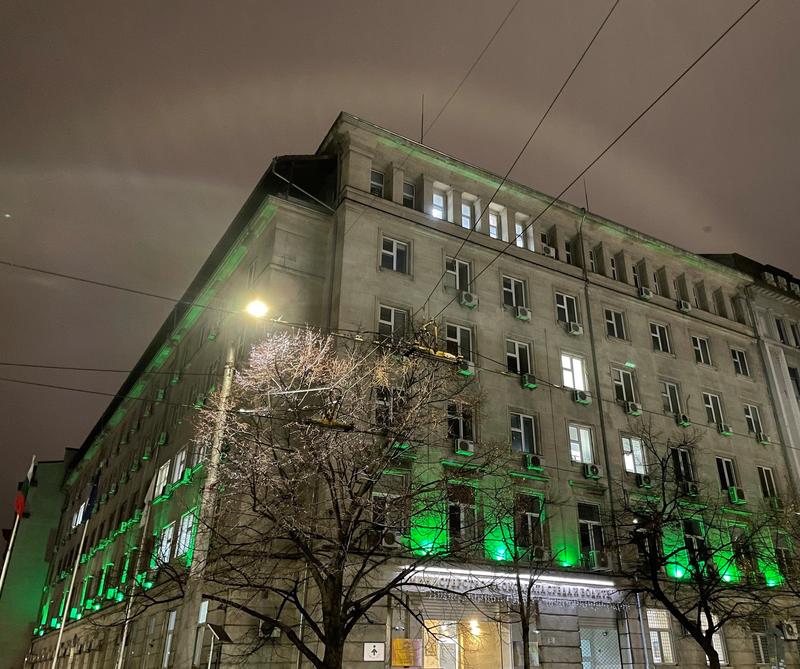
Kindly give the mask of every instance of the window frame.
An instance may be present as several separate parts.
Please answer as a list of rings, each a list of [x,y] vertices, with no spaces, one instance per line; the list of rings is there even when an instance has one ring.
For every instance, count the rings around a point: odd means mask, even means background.
[[[385,172],[372,168],[370,171],[370,187],[369,191],[371,195],[381,198],[385,198],[385,184],[386,186]],[[380,176],[379,180],[375,179],[376,175]]]
[[[647,460],[643,442],[641,438],[632,435],[624,434],[621,437],[623,457],[623,462],[626,472],[634,474],[638,474],[647,475]],[[636,448],[634,442],[638,442],[638,449]],[[637,459],[637,449],[638,451],[638,462]]]
[[[556,291],[555,294],[556,321],[567,324],[572,323],[580,323],[580,314],[578,306],[578,301],[576,297],[569,294]],[[574,319],[570,320],[570,315],[574,315]],[[566,319],[561,317],[562,312]],[[563,304],[558,303],[563,300]]]
[[[600,505],[592,503],[578,501],[578,534],[580,551],[583,558],[588,557],[588,552],[601,552],[605,551],[605,538]],[[590,507],[596,510],[598,519],[581,517],[581,512],[583,506],[584,511]],[[583,527],[586,527],[586,536],[588,539],[588,545],[585,550],[584,543],[584,534]]]
[[[500,240],[502,235],[502,214],[500,211],[489,208],[487,212],[487,233],[490,238]]]
[[[570,449],[570,458],[572,463],[587,464],[595,464],[596,461],[594,447],[592,430],[591,426],[578,423],[570,422],[568,425],[568,438]],[[588,442],[583,439],[584,436],[588,436]],[[573,429],[575,432],[576,437],[573,437]]]
[[[388,340],[395,342],[406,335],[408,328],[408,323],[410,315],[408,310],[385,304],[379,303],[378,308],[378,337],[385,341]],[[402,332],[398,331],[397,314],[402,314]],[[391,329],[391,334],[381,332],[381,328],[388,325]],[[383,313],[384,309],[390,313],[390,320],[385,319]]]
[[[514,505],[514,545],[525,550],[529,550],[546,546],[543,522],[544,503],[541,495],[533,494],[519,493],[515,496]],[[530,506],[524,502],[536,499],[535,509],[523,508]]]
[[[756,466],[761,493],[764,499],[779,498],[778,490],[773,470],[771,467],[760,465]]]
[[[471,200],[466,200],[462,198],[460,216],[460,224],[463,229],[472,230],[475,225],[475,203]]]
[[[460,439],[475,442],[475,427],[474,416],[470,405],[460,402],[450,401],[447,405],[447,430],[448,438],[453,440]]]
[[[461,357],[466,361],[473,362],[474,351],[475,345],[473,328],[455,323],[447,322],[445,325],[445,338],[446,348],[448,352],[457,357]],[[465,347],[462,341],[462,335],[466,332],[469,340],[469,345],[466,349],[466,356],[465,353]],[[455,330],[455,336],[451,336],[450,332],[451,328]]]
[[[528,343],[506,337],[506,364],[508,372],[520,375],[526,374],[530,374],[532,370],[530,348]],[[512,369],[511,362],[512,357],[515,361],[516,369]],[[513,347],[514,351],[509,351],[509,346]]]
[[[619,311],[609,308],[604,308],[604,316],[606,327],[606,336],[612,338],[622,340],[627,340],[627,337],[625,321],[625,315],[623,311]]]
[[[660,391],[660,395],[662,399],[662,408],[665,414],[672,415],[680,415],[683,413],[682,404],[680,396],[680,388],[677,383],[664,379],[659,379]],[[674,389],[674,395],[670,393],[670,389]],[[673,407],[674,403],[678,407]],[[669,409],[666,407],[669,403]]]
[[[749,365],[746,351],[742,349],[730,348],[734,370],[736,374],[747,377],[751,377]]]
[[[381,238],[380,266],[381,270],[391,271],[408,275],[410,274],[411,258],[411,244],[407,242],[384,235]],[[387,241],[391,244],[391,248],[387,250],[386,245]],[[388,264],[384,261],[388,258],[389,260]],[[402,256],[402,268],[400,268],[401,261]]]
[[[712,366],[713,362],[712,361],[710,341],[709,338],[696,335],[691,335],[692,346],[694,351],[695,361],[698,364]]]
[[[668,354],[672,354],[670,331],[668,325],[654,321],[650,321],[649,326],[652,346],[654,351]]]
[[[408,181],[404,181],[402,189],[402,203],[405,208],[416,209],[416,184]]]
[[[638,394],[636,384],[636,378],[633,372],[623,367],[614,365],[611,369],[612,384],[614,389],[615,399],[618,403],[637,402]],[[626,378],[630,380],[626,385]],[[615,377],[619,374],[619,379]]]
[[[445,271],[444,286],[458,291],[472,291],[472,279],[471,262],[452,256],[445,256]],[[466,275],[466,286],[462,286],[462,269]],[[452,263],[453,269],[449,268]]]
[[[191,545],[191,541],[196,521],[196,509],[193,508],[181,515],[176,539],[174,557],[177,558],[186,556]]]
[[[509,423],[511,438],[511,446],[512,452],[524,454],[533,454],[540,455],[538,434],[538,421],[536,416],[515,411],[509,412]],[[519,435],[518,441],[520,448],[515,448],[515,435]],[[519,427],[514,426],[515,417],[519,422]],[[526,421],[529,425],[529,429],[526,429]],[[529,443],[528,434],[531,438]]]
[[[448,194],[446,190],[439,188],[433,188],[432,193],[431,216],[437,220],[448,221]],[[437,198],[441,199],[441,205],[437,205]]]
[[[561,351],[561,358],[562,385],[568,389],[586,392],[588,387],[588,380],[584,356],[568,353]],[[577,361],[580,368],[580,375],[576,375],[575,362]],[[568,381],[566,375],[568,372],[572,378],[572,382]],[[568,360],[570,364],[569,368],[565,367],[565,360]]]
[[[525,280],[519,279],[510,275],[504,274],[501,277],[501,282],[503,297],[503,305],[514,308],[519,307],[527,307],[527,293]],[[510,296],[511,302],[506,299]],[[521,297],[521,303],[517,301]],[[508,282],[510,285],[506,285]]]
[[[761,419],[760,410],[758,406],[750,403],[744,403],[743,406],[745,419],[747,427],[749,433],[754,434],[764,433],[763,424]]]
[[[702,391],[703,404],[706,411],[707,420],[708,424],[721,425],[725,423],[725,416],[721,398],[718,394]]]
[[[654,608],[648,607],[646,611],[646,617],[649,646],[648,650],[654,665],[677,665],[674,639],[672,632],[672,619],[669,613],[666,609]],[[657,621],[649,614],[652,612],[657,613],[662,616],[665,622],[665,626],[656,626]],[[658,656],[656,653],[654,645],[654,641],[658,641]],[[664,652],[664,648],[668,649],[667,653]]]
[[[715,456],[715,462],[721,491],[726,491],[733,487],[739,487],[736,466],[734,459],[724,456]]]

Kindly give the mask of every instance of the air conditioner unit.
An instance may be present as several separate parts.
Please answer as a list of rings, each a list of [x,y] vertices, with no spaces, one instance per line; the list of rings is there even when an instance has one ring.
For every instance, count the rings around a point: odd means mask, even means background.
[[[531,318],[531,310],[524,306],[515,306],[514,309],[514,315],[516,319],[523,321],[529,321]]]
[[[573,398],[575,402],[581,404],[588,405],[592,403],[591,395],[586,391],[578,390],[574,390],[573,394]]]
[[[653,292],[649,288],[641,286],[638,291],[638,295],[640,299],[646,300],[650,300],[653,296]]]
[[[281,636],[281,632],[280,628],[273,624],[263,620],[260,620],[258,625],[257,636],[260,638],[278,638]]]
[[[732,504],[740,505],[746,503],[746,500],[744,492],[742,488],[734,487],[733,486],[728,488],[729,499]]]
[[[401,544],[399,540],[399,536],[395,532],[390,530],[383,531],[381,538],[381,546],[385,548],[393,548],[395,549],[401,547]]]
[[[523,388],[529,390],[533,390],[538,387],[538,383],[535,376],[532,374],[521,374],[521,384]]]
[[[551,558],[551,554],[549,549],[545,546],[535,546],[532,550],[532,557],[534,561],[539,562],[548,562]]]
[[[535,470],[540,471],[544,469],[544,461],[543,456],[537,454],[529,453],[525,453],[524,456],[524,465],[526,469],[531,470]]]
[[[691,497],[697,497],[700,491],[698,486],[695,482],[691,481],[680,481],[680,490],[683,495]]]
[[[676,414],[675,419],[678,426],[685,428],[691,427],[691,420],[687,414]]]
[[[640,404],[636,402],[630,401],[625,403],[625,410],[628,415],[635,416],[640,416],[642,413],[642,408]]]
[[[544,243],[541,248],[541,253],[544,255],[555,259],[557,256],[556,249]]]
[[[474,441],[458,438],[454,440],[454,452],[459,455],[471,456],[475,453],[474,446]]]
[[[652,488],[652,480],[650,476],[646,474],[638,473],[636,475],[636,483],[638,487],[643,488]]]
[[[467,291],[463,291],[460,293],[459,300],[461,305],[473,309],[478,306],[478,297],[474,293]]]
[[[473,362],[466,360],[461,360],[458,364],[458,374],[469,377],[475,375],[475,366]]]
[[[584,463],[584,474],[585,478],[597,480],[601,477],[601,470],[599,465],[591,463]]]
[[[783,510],[784,506],[782,499],[775,497],[769,497],[768,500],[770,506],[773,510],[778,511]]]
[[[795,621],[783,620],[780,625],[784,640],[796,640],[800,639],[800,631]]]
[[[681,299],[677,300],[677,306],[678,310],[684,313],[690,312],[692,307],[689,301]]]
[[[589,566],[592,571],[611,571],[611,562],[608,553],[604,551],[596,551],[589,551]]]
[[[578,336],[583,334],[583,328],[581,324],[576,322],[569,322],[566,329],[569,334],[574,336]]]
[[[769,438],[764,432],[759,432],[756,434],[756,438],[759,443],[762,444],[766,445],[770,443]]]
[[[732,435],[732,430],[730,425],[723,423],[719,423],[717,426],[718,432],[722,435],[728,437]]]

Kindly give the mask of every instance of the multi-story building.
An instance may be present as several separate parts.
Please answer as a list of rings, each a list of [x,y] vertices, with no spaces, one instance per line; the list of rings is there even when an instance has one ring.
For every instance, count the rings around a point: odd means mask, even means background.
[[[547,512],[542,542],[557,564],[540,580],[543,591],[536,622],[539,661],[546,666],[646,666],[677,661],[683,666],[706,666],[698,648],[685,639],[663,609],[621,604],[615,579],[620,556],[611,550],[617,488],[638,489],[646,473],[644,448],[631,422],[643,418],[664,432],[691,425],[702,435],[701,445],[683,460],[692,480],[703,480],[741,502],[789,493],[789,470],[746,293],[753,280],[747,273],[683,250],[457,160],[347,114],[341,114],[313,156],[286,156],[275,160],[86,441],[65,482],[66,498],[31,657],[40,668],[58,651],[79,667],[113,666],[119,649],[119,628],[93,628],[85,619],[118,617],[130,579],[148,577],[141,558],[156,549],[164,560],[191,562],[202,459],[191,447],[192,412],[219,381],[226,347],[235,341],[241,361],[247,344],[279,324],[253,325],[237,314],[248,300],[259,295],[282,320],[337,330],[392,333],[418,322],[436,321],[443,346],[473,364],[486,399],[468,432],[503,442],[520,452],[519,484],[532,499],[531,513],[541,515],[548,499],[562,500]],[[423,667],[512,667],[519,629],[496,622],[503,602],[488,596],[481,607],[443,599],[421,586],[410,597],[421,618],[452,622],[453,634],[426,640]],[[191,666],[208,648],[195,640],[206,619],[234,629],[247,624],[218,610],[196,610],[178,601],[158,606],[131,626],[126,667]],[[362,667],[362,644],[424,635],[415,618],[387,609],[354,633],[347,667]],[[749,631],[725,630],[724,653],[733,667],[759,664]],[[276,666],[305,666],[299,655],[269,647],[255,660]],[[99,497],[79,556],[81,509],[95,480]],[[63,604],[75,559],[80,563],[71,606]],[[155,476],[157,495],[145,514],[145,492]],[[55,649],[56,629],[68,617],[63,648]],[[462,643],[458,635],[465,625],[482,643]],[[798,666],[797,649],[786,649],[786,662]],[[531,472],[523,463],[533,456],[537,465]],[[141,518],[149,519],[140,540]]]

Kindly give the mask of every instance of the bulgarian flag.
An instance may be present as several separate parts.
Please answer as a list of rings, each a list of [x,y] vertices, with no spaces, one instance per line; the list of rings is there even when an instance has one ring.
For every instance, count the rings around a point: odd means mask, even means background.
[[[20,483],[15,500],[15,509],[17,516],[21,517],[25,510],[27,495],[35,474],[36,468],[36,457],[33,456],[28,472],[24,481]]]

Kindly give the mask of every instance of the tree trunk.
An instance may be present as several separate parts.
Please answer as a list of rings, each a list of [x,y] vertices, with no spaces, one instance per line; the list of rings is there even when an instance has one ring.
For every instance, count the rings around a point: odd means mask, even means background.
[[[721,669],[721,666],[718,652],[717,652],[712,643],[704,644],[701,644],[707,659],[707,662],[709,669]]]
[[[522,648],[523,656],[523,669],[531,669],[530,664],[530,626],[524,618],[521,622]]]
[[[343,663],[344,639],[340,637],[332,638],[329,637],[326,642],[322,665],[323,669],[342,669]]]

